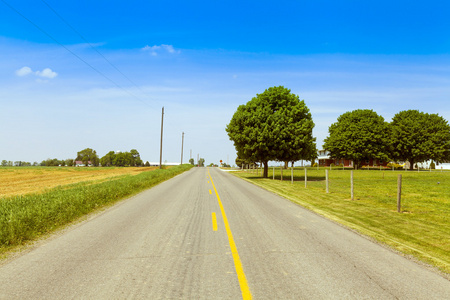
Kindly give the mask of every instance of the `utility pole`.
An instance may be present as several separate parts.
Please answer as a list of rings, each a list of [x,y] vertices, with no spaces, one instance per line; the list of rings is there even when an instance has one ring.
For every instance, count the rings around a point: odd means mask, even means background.
[[[182,140],[181,155],[181,166],[183,163],[183,153],[184,139],[184,132],[182,132]]]
[[[163,135],[163,123],[164,111],[164,107],[162,107],[162,111],[161,124],[161,134],[160,151],[160,163],[159,168],[162,169],[162,151]]]

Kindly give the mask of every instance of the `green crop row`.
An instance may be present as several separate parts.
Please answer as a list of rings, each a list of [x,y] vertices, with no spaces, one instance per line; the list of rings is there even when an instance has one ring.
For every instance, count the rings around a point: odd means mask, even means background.
[[[166,169],[145,172],[134,176],[128,175],[119,179],[93,184],[86,182],[62,186],[41,194],[32,194],[0,199],[0,252],[34,239],[67,224],[88,213],[124,198],[140,192],[190,169],[192,165],[182,165]]]

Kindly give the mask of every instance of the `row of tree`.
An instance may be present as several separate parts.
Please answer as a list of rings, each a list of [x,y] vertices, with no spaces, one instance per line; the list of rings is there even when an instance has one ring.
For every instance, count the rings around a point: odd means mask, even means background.
[[[450,126],[446,120],[437,114],[430,114],[414,110],[401,111],[395,115],[390,123],[386,122],[383,117],[372,110],[366,109],[343,113],[329,128],[329,135],[324,141],[324,149],[329,150],[331,158],[350,159],[359,167],[363,161],[373,159],[384,161],[409,161],[411,170],[416,163],[432,160],[438,163],[450,162]]]
[[[143,161],[141,160],[139,152],[135,149],[133,149],[129,151],[131,152],[119,152],[117,153],[113,151],[108,152],[107,154],[100,159],[100,162],[102,166],[139,166],[143,165]]]
[[[89,165],[98,166],[100,164],[105,167],[112,166],[121,166],[119,167],[128,166],[143,166],[144,164],[140,157],[139,152],[135,149],[133,149],[128,152],[119,152],[111,151],[101,158],[99,158],[95,150],[87,148],[77,153],[76,161],[82,161],[85,166]]]
[[[1,166],[53,166],[73,166],[74,164],[74,159],[59,160],[55,158],[50,160],[50,158],[46,160],[43,160],[41,163],[35,162],[34,163],[22,161],[15,161],[15,162],[3,160],[1,162]]]
[[[324,149],[329,150],[331,158],[354,160],[355,166],[360,166],[363,161],[373,159],[384,161],[409,161],[412,169],[415,163],[430,160],[440,163],[450,161],[450,127],[445,119],[437,114],[429,114],[413,110],[402,111],[395,115],[391,123],[387,122],[373,110],[366,109],[347,112],[340,116],[337,121],[329,127],[329,135],[324,142]],[[308,160],[312,161],[317,158],[316,139],[311,135],[314,125],[311,114],[303,100],[286,88],[280,86],[266,89],[262,94],[258,94],[244,105],[238,107],[226,129],[229,137],[234,143],[237,153],[236,165],[261,163],[265,166],[263,176],[268,177],[268,161],[294,162],[300,160]]]
[[[32,164],[28,162],[17,161],[15,162],[3,160],[2,159],[1,166],[75,166],[76,161],[81,161],[83,165],[88,166],[88,165],[99,166],[100,164],[105,167],[110,166],[148,166],[150,165],[148,161],[144,164],[140,156],[139,152],[135,149],[133,149],[128,152],[117,152],[111,151],[101,158],[99,158],[95,150],[87,148],[78,152],[77,153],[77,157],[74,159],[58,160],[57,158],[44,160],[40,163],[35,162]]]

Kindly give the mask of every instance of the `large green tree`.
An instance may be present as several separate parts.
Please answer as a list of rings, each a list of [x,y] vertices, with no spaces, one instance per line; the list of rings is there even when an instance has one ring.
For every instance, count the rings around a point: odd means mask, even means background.
[[[111,151],[106,154],[100,159],[100,163],[103,167],[107,167],[115,165],[113,164],[116,156],[115,151]]]
[[[90,148],[87,148],[78,152],[77,153],[76,161],[82,161],[85,166],[89,166],[88,165],[90,161],[94,166],[98,166],[100,161],[97,155],[96,151]]]
[[[133,166],[140,166],[142,164],[142,160],[141,160],[139,152],[135,149],[131,149],[130,152],[131,157],[131,161],[130,165]]]
[[[447,121],[442,117],[437,114],[430,114],[421,112],[417,110],[406,110],[398,113],[394,116],[390,125],[391,129],[392,155],[393,159],[407,161],[410,163],[410,169],[413,169],[414,165],[419,162],[423,162],[431,159],[439,163],[450,161],[450,127]]]
[[[268,162],[272,160],[283,161],[296,161],[301,159],[305,159],[309,160],[315,157],[316,153],[315,139],[312,135],[312,130],[314,126],[311,114],[303,100],[286,88],[280,86],[267,89],[261,94],[258,94],[244,105],[240,105],[237,109],[226,129],[230,139],[234,142],[238,157],[248,162],[262,162],[264,166],[263,176],[268,177]]]
[[[332,124],[329,128],[329,135],[324,141],[324,149],[329,150],[331,158],[346,159],[350,159],[354,161],[355,166],[360,166],[362,161],[372,159],[376,159],[386,161],[389,159],[389,127],[387,122],[385,122],[384,118],[372,110],[366,109],[360,109],[345,113],[338,117],[337,122]]]

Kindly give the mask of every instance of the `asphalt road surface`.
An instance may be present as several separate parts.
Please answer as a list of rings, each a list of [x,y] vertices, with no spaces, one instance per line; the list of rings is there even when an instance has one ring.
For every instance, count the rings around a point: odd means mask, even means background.
[[[218,169],[195,168],[127,200],[56,237],[50,239],[26,254],[0,266],[0,299],[122,299],[126,298],[147,299],[238,299],[242,298],[267,299],[450,299],[450,282],[439,275],[305,209]]]

